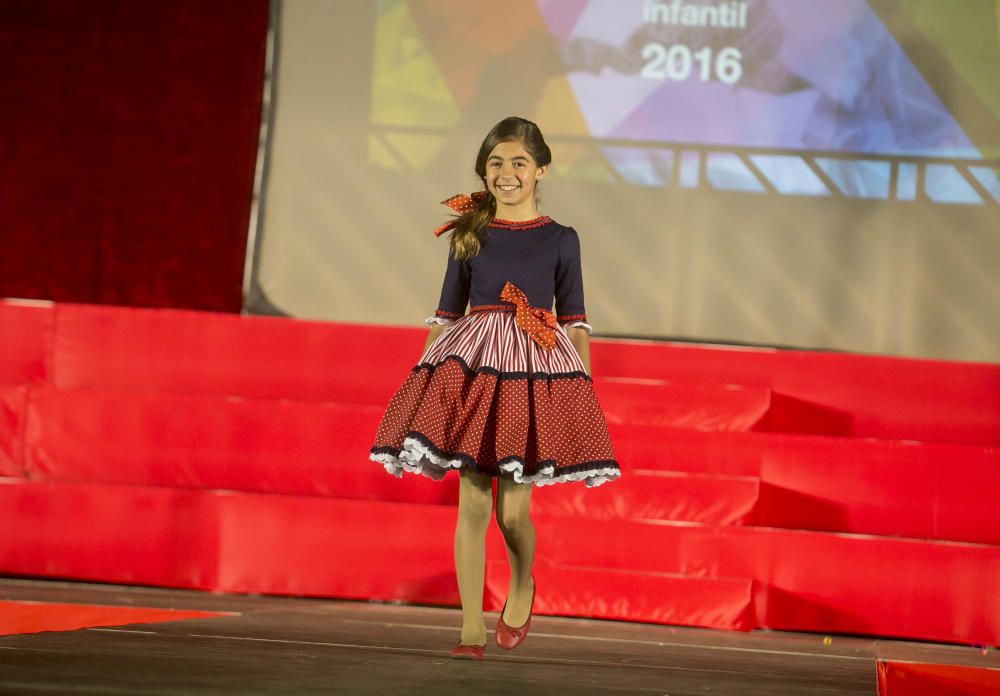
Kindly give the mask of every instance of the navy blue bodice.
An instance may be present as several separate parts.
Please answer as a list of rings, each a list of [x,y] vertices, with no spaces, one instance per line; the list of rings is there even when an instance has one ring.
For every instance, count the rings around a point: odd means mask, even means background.
[[[557,319],[562,322],[586,319],[579,240],[575,229],[560,225],[546,216],[535,220],[517,223],[495,220],[487,227],[487,235],[478,254],[469,260],[459,261],[450,255],[436,315],[453,319],[465,315],[466,307],[500,305],[499,293],[509,280],[524,292],[532,306],[551,310],[554,300]]]

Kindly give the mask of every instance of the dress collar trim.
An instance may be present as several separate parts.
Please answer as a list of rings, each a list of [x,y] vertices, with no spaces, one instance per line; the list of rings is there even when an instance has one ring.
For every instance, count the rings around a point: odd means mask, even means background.
[[[540,216],[531,220],[523,221],[510,221],[499,219],[493,219],[488,226],[496,228],[515,230],[519,230],[530,229],[540,227],[552,222],[551,218],[547,216]]]

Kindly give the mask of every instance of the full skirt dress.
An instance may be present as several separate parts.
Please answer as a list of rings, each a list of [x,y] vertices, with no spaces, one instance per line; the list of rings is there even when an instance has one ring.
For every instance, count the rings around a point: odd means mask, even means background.
[[[434,343],[428,347],[391,400],[379,426],[369,457],[398,478],[405,472],[441,479],[449,470],[465,468],[492,476],[509,476],[519,483],[547,484],[580,481],[592,488],[621,476],[594,386],[563,326],[555,326],[555,344],[550,350],[542,347],[517,325],[513,308],[500,305],[476,308],[448,326]]]

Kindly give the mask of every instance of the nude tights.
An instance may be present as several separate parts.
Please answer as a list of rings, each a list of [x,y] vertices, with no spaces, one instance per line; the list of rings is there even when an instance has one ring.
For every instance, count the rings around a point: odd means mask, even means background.
[[[493,504],[492,477],[462,469],[460,475],[458,517],[455,533],[455,565],[463,613],[461,643],[469,645],[484,645],[486,641],[486,629],[483,613],[483,598],[485,566],[485,534],[490,520]],[[501,477],[497,480],[496,511],[497,523],[503,535],[511,569],[509,594],[504,620],[512,627],[522,626],[529,616],[533,589],[531,576],[535,547],[535,530],[530,518],[531,484],[516,484],[511,478]]]

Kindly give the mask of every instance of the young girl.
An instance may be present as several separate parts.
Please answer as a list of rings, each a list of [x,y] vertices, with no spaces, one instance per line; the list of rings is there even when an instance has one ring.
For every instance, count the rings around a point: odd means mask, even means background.
[[[381,422],[370,457],[398,477],[405,471],[440,479],[452,468],[460,475],[458,517],[455,535],[455,565],[463,613],[462,633],[451,656],[482,659],[487,636],[482,610],[485,564],[485,532],[493,509],[492,479],[497,479],[496,515],[511,565],[510,592],[496,627],[495,638],[500,648],[513,649],[523,641],[529,629],[535,589],[532,571],[536,535],[529,514],[532,486],[577,481],[596,486],[621,475],[589,374],[589,327],[585,314],[579,241],[575,230],[538,213],[535,191],[552,158],[537,125],[522,118],[510,117],[498,122],[483,140],[474,167],[486,190],[443,202],[461,214],[435,232],[451,230],[450,251],[441,297],[422,357],[392,399]]]

